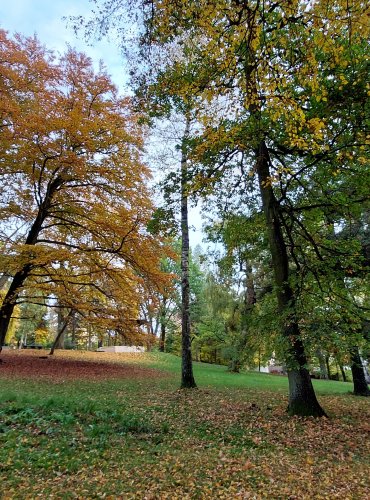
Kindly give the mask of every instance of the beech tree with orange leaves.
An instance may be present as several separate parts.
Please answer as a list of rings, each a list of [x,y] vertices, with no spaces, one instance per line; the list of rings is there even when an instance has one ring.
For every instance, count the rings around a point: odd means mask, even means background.
[[[0,242],[1,249],[0,272],[8,278],[8,287],[0,306],[0,346],[2,346],[16,303],[28,301],[36,303],[40,296],[57,298],[58,303],[101,329],[111,329],[121,332],[129,340],[142,333],[139,317],[140,303],[153,286],[160,287],[168,280],[160,270],[159,262],[163,254],[160,238],[151,236],[145,229],[154,209],[147,183],[151,173],[141,160],[145,129],[139,124],[139,116],[132,111],[130,99],[121,98],[102,66],[96,74],[89,58],[70,49],[59,58],[45,49],[36,38],[9,37],[5,31],[0,31],[0,114],[1,118],[0,139],[0,219],[1,223]]]

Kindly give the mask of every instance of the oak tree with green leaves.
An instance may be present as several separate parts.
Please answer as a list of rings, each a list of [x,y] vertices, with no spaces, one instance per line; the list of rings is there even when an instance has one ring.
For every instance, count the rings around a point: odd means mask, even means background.
[[[192,141],[191,158],[200,167],[193,173],[194,189],[199,189],[227,175],[231,157],[238,157],[245,171],[256,177],[266,226],[274,274],[274,283],[285,347],[289,381],[289,413],[320,416],[325,414],[316,398],[309,376],[306,353],[300,326],[296,287],[300,269],[293,251],[296,247],[293,234],[300,232],[316,261],[330,269],[335,268],[333,251],[323,254],[318,249],[319,238],[313,237],[302,221],[303,214],[334,210],[338,213],[366,200],[364,170],[366,136],[364,123],[367,92],[365,51],[369,31],[367,3],[361,1],[321,0],[310,3],[298,1],[258,1],[242,2],[234,0],[184,2],[175,0],[146,2],[130,2],[132,15],[143,22],[138,24],[139,52],[142,59],[134,78],[137,88],[146,90],[152,102],[166,94],[180,99],[191,94],[205,104],[197,117],[202,132]],[[125,3],[106,2],[104,6],[111,14],[87,22],[87,28],[106,29]],[[340,187],[356,179],[355,188],[347,198]],[[308,204],[299,204],[302,192],[308,196]],[[175,54],[175,60],[164,57],[167,53]],[[186,57],[190,52],[191,63]]]

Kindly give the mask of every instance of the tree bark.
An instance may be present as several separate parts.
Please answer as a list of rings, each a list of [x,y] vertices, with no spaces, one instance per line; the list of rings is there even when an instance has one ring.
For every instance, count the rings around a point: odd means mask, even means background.
[[[64,320],[64,323],[62,324],[60,329],[55,339],[50,351],[49,355],[53,355],[57,345],[60,339],[64,333],[70,319],[73,313],[73,312],[72,308]]]
[[[320,379],[324,379],[328,380],[330,378],[329,377],[326,364],[325,356],[319,347],[316,351],[316,355],[319,361],[320,367]]]
[[[364,371],[363,366],[358,347],[356,345],[351,351],[351,368],[353,380],[354,388],[354,395],[363,396],[367,397],[370,396],[370,392],[367,384]]]
[[[165,351],[165,347],[166,329],[166,325],[164,321],[162,320],[161,319],[161,323],[160,342],[159,352],[163,352]]]
[[[32,267],[32,263],[27,263],[14,275],[7,293],[0,308],[0,353],[4,342],[11,319],[19,294],[24,283],[31,273]],[[49,184],[44,200],[40,205],[37,215],[26,238],[25,245],[35,246],[37,242],[37,239],[42,229],[42,225],[48,213],[51,203],[56,191],[62,183],[62,178],[58,176]]]
[[[271,184],[269,152],[265,143],[262,139],[256,152],[257,157],[256,168],[258,176],[262,201],[266,222],[270,249],[272,260],[279,311],[284,319],[283,334],[288,344],[286,364],[288,369],[289,391],[289,399],[288,412],[292,415],[324,416],[325,412],[318,403],[307,367],[307,360],[295,312],[295,300],[293,291],[289,283],[289,264],[288,253],[283,234],[280,210]]]
[[[13,278],[9,288],[5,296],[2,304],[0,308],[0,353],[6,337],[6,336],[11,319],[19,294],[21,288],[24,282],[30,274],[31,269],[31,265],[25,265],[22,269],[15,274]]]
[[[347,382],[347,379],[343,365],[340,363],[339,362],[339,366],[341,373],[343,381],[343,382]]]
[[[58,310],[58,331],[59,333],[62,329],[63,328],[63,333],[60,336],[58,332],[57,339],[58,337],[58,340],[54,342],[54,348],[57,349],[64,349],[65,335],[66,330],[67,329],[62,327],[64,326],[65,320],[65,310],[60,306]]]
[[[241,324],[241,337],[236,346],[236,352],[230,361],[228,371],[235,373],[239,373],[242,364],[241,361],[242,354],[246,347],[248,338],[249,317],[256,302],[256,295],[254,282],[253,269],[251,263],[247,261],[245,263],[245,273],[246,271],[244,300]]]
[[[189,272],[189,235],[188,214],[187,173],[187,156],[185,150],[185,141],[189,134],[190,126],[190,119],[187,118],[182,144],[181,165],[181,235],[182,239],[181,258],[181,271],[182,279],[181,283],[182,301],[182,365],[181,388],[195,388],[196,384],[193,374],[191,346],[190,315],[190,295]]]
[[[162,302],[161,306],[159,319],[160,325],[160,336],[159,351],[164,353],[165,349],[166,329],[166,314],[167,300],[164,296]]]
[[[294,293],[289,283],[289,264],[288,253],[282,229],[282,222],[279,204],[273,190],[270,169],[271,161],[265,139],[257,127],[260,122],[261,108],[256,79],[256,56],[253,50],[249,45],[244,61],[245,82],[246,86],[245,91],[250,103],[247,108],[256,124],[256,141],[255,146],[256,166],[263,209],[265,217],[273,269],[275,280],[275,285],[279,311],[284,319],[283,334],[288,344],[286,362],[288,371],[289,389],[289,398],[288,413],[293,415],[322,416],[326,414],[318,402],[315,394],[307,367],[307,361],[295,311]],[[250,40],[258,34],[251,32]]]

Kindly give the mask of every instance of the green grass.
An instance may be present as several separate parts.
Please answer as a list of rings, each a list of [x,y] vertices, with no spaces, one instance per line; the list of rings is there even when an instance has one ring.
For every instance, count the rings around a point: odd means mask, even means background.
[[[286,376],[274,375],[252,371],[244,372],[237,374],[228,372],[225,366],[210,364],[206,363],[194,362],[194,376],[199,387],[232,388],[243,388],[263,390],[286,393],[288,389],[288,381]],[[149,355],[147,362],[148,366],[171,372],[179,377],[181,362],[180,358],[171,354],[159,353],[154,352]],[[350,393],[353,389],[352,384],[335,381],[313,380],[314,387],[317,394],[343,394]]]
[[[330,420],[289,418],[285,411],[287,400],[287,377],[255,373],[230,374],[223,366],[195,363],[194,369],[198,390],[179,390],[180,359],[169,354],[151,353],[140,358],[142,366],[160,369],[166,376],[107,380],[54,382],[36,379],[0,379],[0,496],[6,498],[156,498],[233,498],[247,496],[282,498],[312,498],[337,494],[344,498],[366,498],[367,453],[363,427],[369,410],[368,401],[350,395],[351,385],[338,382],[314,381],[321,402],[331,416]]]

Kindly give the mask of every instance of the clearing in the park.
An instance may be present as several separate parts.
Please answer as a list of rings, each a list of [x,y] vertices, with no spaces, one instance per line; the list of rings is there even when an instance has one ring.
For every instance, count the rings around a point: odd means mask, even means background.
[[[351,384],[332,381],[314,381],[316,391],[330,418],[287,417],[287,379],[282,376],[253,373],[231,374],[222,366],[194,363],[198,389],[179,390],[179,359],[172,355],[159,353],[124,354],[60,351],[52,358],[42,351],[26,352],[6,351],[1,355],[0,429],[1,498],[143,498],[150,499],[225,498],[288,498],[292,499],[319,498],[368,498],[368,468],[369,442],[366,438],[370,413],[368,399],[351,396]]]

